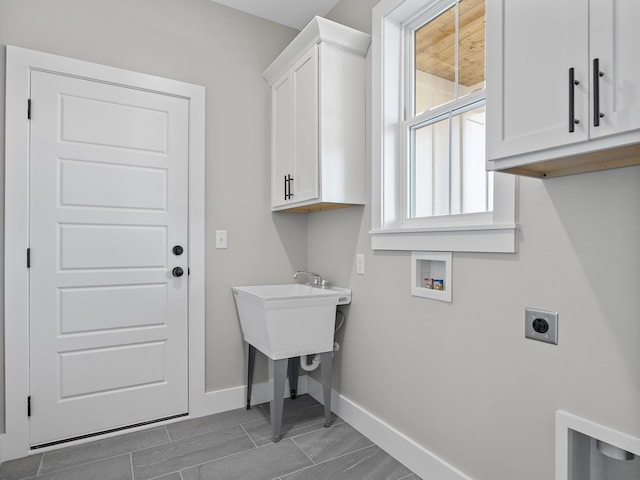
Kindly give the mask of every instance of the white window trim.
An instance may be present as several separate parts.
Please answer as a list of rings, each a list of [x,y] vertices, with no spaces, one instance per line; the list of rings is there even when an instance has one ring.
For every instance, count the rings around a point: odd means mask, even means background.
[[[412,250],[514,253],[517,247],[516,201],[517,195],[517,176],[495,172],[494,181],[494,212],[457,215],[421,219],[417,222],[405,220],[403,211],[405,178],[403,152],[405,142],[402,127],[403,91],[403,52],[404,36],[403,27],[424,9],[427,0],[382,0],[373,8],[372,41],[372,226],[370,233],[373,250]]]

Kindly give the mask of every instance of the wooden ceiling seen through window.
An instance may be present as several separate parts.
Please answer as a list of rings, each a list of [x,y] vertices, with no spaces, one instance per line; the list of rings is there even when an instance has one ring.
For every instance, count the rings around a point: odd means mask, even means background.
[[[415,32],[415,69],[455,82],[455,48],[456,44],[455,7],[451,7],[440,15],[429,22]],[[466,86],[472,86],[484,81],[485,71],[485,0],[461,0],[459,4],[459,66],[458,79],[460,84]]]

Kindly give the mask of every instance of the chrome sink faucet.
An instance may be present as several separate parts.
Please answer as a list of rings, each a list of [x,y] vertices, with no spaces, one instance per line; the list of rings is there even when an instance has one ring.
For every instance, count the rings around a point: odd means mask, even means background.
[[[293,276],[294,279],[297,279],[300,274],[304,275],[308,277],[308,283],[313,286],[320,286],[325,287],[329,284],[327,281],[322,279],[321,275],[313,272],[303,271],[296,271]]]

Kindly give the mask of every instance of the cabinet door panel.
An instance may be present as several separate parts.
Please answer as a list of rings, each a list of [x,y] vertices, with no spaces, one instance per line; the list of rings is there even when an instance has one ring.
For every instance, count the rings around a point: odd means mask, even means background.
[[[333,45],[321,44],[319,48],[319,62],[321,66],[319,74],[320,102],[319,127],[321,142],[320,180],[322,201],[355,204],[366,204],[365,181],[362,160],[365,156],[365,91],[364,58],[360,55]]]
[[[623,132],[640,128],[640,62],[638,52],[640,37],[638,30],[638,22],[640,18],[640,2],[636,0],[592,0],[590,3],[591,15],[590,43],[591,51],[590,65],[593,69],[593,59],[599,59],[599,69],[604,75],[598,78],[599,84],[599,112],[605,115],[599,120],[600,126],[594,126],[594,95],[592,100],[590,124],[592,138]]]
[[[292,72],[293,88],[293,181],[293,203],[309,200],[318,197],[318,133],[318,61],[317,44],[293,66]]]
[[[489,0],[487,4],[487,159],[501,158],[587,140],[588,136],[588,5],[583,0],[537,0],[533,1]],[[581,123],[574,125],[574,132],[569,132],[569,70],[572,66],[575,71],[575,78],[581,83],[573,88],[575,103],[575,117]]]
[[[285,188],[284,178],[288,175],[293,175],[292,148],[291,138],[293,129],[292,118],[292,100],[291,79],[288,73],[275,82],[272,88],[272,150],[271,187],[272,207],[280,206],[289,203],[285,198]]]

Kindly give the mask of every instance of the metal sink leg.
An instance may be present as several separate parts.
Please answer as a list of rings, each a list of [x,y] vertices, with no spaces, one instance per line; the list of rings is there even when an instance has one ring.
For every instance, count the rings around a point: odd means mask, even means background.
[[[293,357],[289,358],[288,367],[288,373],[290,388],[290,398],[294,401],[297,397],[297,392],[299,372],[300,361],[300,357]]]
[[[323,386],[323,395],[324,405],[325,421],[324,426],[328,428],[331,424],[331,391],[332,369],[332,364],[333,352],[327,352],[319,354],[321,362],[320,366],[321,370],[321,378]]]
[[[255,362],[256,352],[256,348],[245,341],[245,354],[247,365],[247,387],[246,408],[247,410],[251,409],[251,399],[252,389],[253,375]]]
[[[280,433],[281,429],[284,400],[285,383],[287,371],[288,359],[275,360],[268,359],[269,375],[270,383],[273,383],[273,393],[270,405],[272,440],[274,443],[279,441],[281,437]]]

